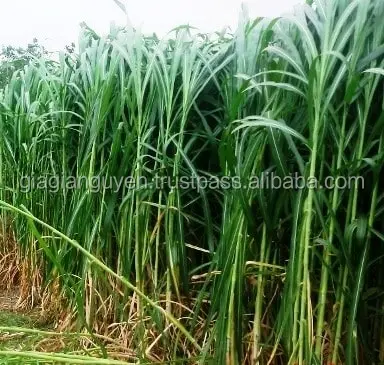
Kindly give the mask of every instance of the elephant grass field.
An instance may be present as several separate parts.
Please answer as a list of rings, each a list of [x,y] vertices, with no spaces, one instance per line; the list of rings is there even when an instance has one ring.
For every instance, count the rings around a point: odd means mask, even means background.
[[[0,357],[5,364],[121,364],[125,363],[196,364],[330,364],[384,364],[384,182],[382,170],[384,153],[384,0],[315,0],[296,7],[292,14],[276,19],[249,19],[244,12],[234,33],[224,31],[206,36],[187,26],[176,27],[165,39],[145,35],[133,27],[112,27],[108,36],[100,36],[83,24],[76,53],[62,53],[56,60],[44,55],[13,75],[0,94],[0,192],[1,224],[0,269],[3,286],[20,286],[19,305],[25,308],[39,307],[53,318],[59,330],[88,336],[82,353],[0,350]],[[100,183],[96,192],[85,184],[63,185],[53,191],[48,185],[22,190],[19,182],[26,178],[48,178],[54,176],[64,178],[145,181],[132,187],[122,183],[117,190]],[[356,177],[348,185],[255,188],[246,183],[251,178],[267,179],[269,173],[282,179],[295,174],[321,182],[329,178]],[[182,177],[189,181],[227,181],[230,185],[213,187],[177,183]],[[96,358],[87,352],[90,342],[101,350]],[[232,186],[235,177],[240,185]]]

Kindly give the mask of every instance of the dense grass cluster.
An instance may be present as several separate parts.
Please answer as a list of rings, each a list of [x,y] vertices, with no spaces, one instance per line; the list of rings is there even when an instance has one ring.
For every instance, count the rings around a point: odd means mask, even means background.
[[[384,272],[383,181],[382,177],[384,116],[384,2],[380,0],[318,0],[297,9],[293,16],[275,20],[259,19],[248,21],[244,15],[235,34],[193,35],[187,27],[179,27],[168,40],[147,37],[133,29],[112,29],[109,37],[100,37],[84,27],[77,56],[62,55],[58,62],[40,59],[14,75],[0,95],[0,172],[4,227],[10,224],[20,245],[21,256],[28,264],[23,279],[31,294],[47,285],[56,288],[82,324],[101,333],[112,333],[140,359],[153,361],[189,358],[190,363],[249,364],[370,364],[384,361]],[[152,182],[157,178],[237,177],[244,184],[251,177],[263,177],[267,172],[283,177],[296,173],[323,181],[327,176],[364,177],[364,186],[354,183],[349,188],[255,189],[243,184],[240,189],[182,189],[169,184],[160,189]],[[79,189],[60,189],[56,192],[37,188],[24,193],[17,182],[24,176],[146,178],[147,184],[113,191],[106,187],[94,193],[81,184]]]

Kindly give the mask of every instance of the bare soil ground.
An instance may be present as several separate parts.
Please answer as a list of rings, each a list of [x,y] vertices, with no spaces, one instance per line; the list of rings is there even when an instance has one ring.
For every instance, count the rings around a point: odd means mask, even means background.
[[[14,311],[16,307],[19,297],[19,292],[18,288],[13,288],[15,289],[7,290],[0,290],[0,311]]]
[[[57,332],[52,323],[43,316],[41,311],[38,307],[32,310],[23,310],[18,306],[19,296],[19,291],[17,287],[10,290],[4,290],[0,289],[0,350],[15,351],[33,351],[55,353],[64,353],[81,350],[81,344],[78,338],[61,336],[59,332],[57,336],[47,335],[53,332]],[[38,330],[33,332],[26,332],[25,329]],[[1,357],[0,358],[0,365],[3,364]],[[44,362],[44,364],[49,364],[52,362]]]
[[[19,292],[18,288],[13,288],[9,290],[0,290],[0,326],[4,329],[0,329],[0,350],[34,350],[41,349],[42,342],[42,338],[40,335],[32,334],[27,334],[17,330],[17,328],[22,328],[44,330],[50,330],[50,328],[41,325],[40,318],[40,312],[38,309],[29,311],[22,310],[18,308]],[[3,327],[11,327],[15,330],[5,329]]]

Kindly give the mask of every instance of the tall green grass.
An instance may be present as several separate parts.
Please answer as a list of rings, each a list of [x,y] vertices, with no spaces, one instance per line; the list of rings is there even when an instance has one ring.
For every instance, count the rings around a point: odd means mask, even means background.
[[[296,9],[294,15],[275,20],[242,18],[235,34],[195,35],[187,26],[174,30],[171,37],[163,40],[141,34],[139,30],[113,28],[106,38],[83,27],[78,55],[61,55],[58,62],[40,59],[15,74],[0,95],[0,170],[3,224],[11,224],[19,243],[21,255],[30,265],[23,278],[28,304],[33,287],[43,288],[58,282],[68,310],[73,310],[79,326],[101,333],[114,333],[141,361],[190,359],[201,364],[339,364],[368,364],[384,361],[383,276],[383,196],[381,168],[383,163],[384,2],[377,0],[319,0]],[[25,176],[145,178],[149,184],[132,189],[91,191],[83,185],[78,189],[33,189],[24,193],[18,183]],[[364,177],[364,186],[357,183],[348,188],[256,189],[244,184],[251,176],[262,179],[267,172],[283,178],[295,173],[323,182],[327,176]],[[180,189],[169,183],[158,189],[156,178],[213,177],[240,179],[238,189]]]

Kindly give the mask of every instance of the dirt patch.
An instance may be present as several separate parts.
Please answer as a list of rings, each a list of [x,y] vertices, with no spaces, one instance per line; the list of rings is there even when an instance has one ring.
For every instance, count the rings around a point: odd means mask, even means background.
[[[47,320],[43,321],[42,315],[40,308],[28,309],[23,309],[20,305],[20,289],[16,287],[16,288],[0,290],[0,316],[4,317],[6,313],[12,313],[13,317],[18,315],[22,317],[28,318],[32,322],[36,322],[37,324],[42,323],[47,323]],[[4,324],[0,324],[1,327]]]
[[[18,304],[20,297],[20,291],[17,287],[10,290],[0,290],[0,327],[3,327],[0,331],[0,350],[23,351],[58,352],[64,351],[70,344],[73,349],[75,347],[68,341],[64,342],[62,338],[54,336],[49,336],[45,335],[46,330],[49,333],[54,330],[52,326],[42,322],[41,310],[38,308],[31,310],[22,310]],[[28,332],[29,329],[36,332]]]
[[[16,311],[17,306],[19,298],[20,292],[18,288],[13,288],[15,289],[5,290],[0,290],[0,311]]]

